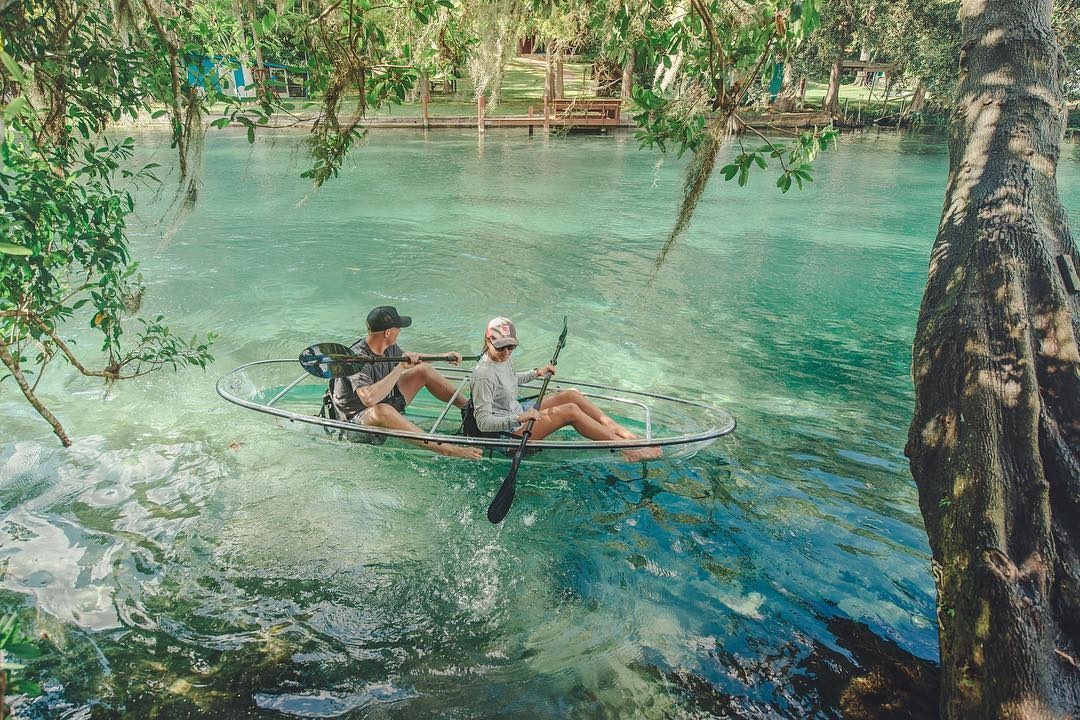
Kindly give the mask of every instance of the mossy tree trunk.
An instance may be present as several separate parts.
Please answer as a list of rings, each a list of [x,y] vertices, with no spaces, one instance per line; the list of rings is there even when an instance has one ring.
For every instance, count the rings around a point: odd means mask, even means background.
[[[1080,715],[1080,353],[1080,296],[1067,292],[1055,260],[1061,254],[1080,262],[1057,191],[1056,170],[1066,115],[1061,86],[1063,57],[1050,29],[1052,0],[963,0],[960,11],[963,38],[958,99],[950,140],[950,169],[942,219],[933,251],[913,349],[916,407],[906,446],[932,551],[937,592],[942,678],[941,710],[944,718],[1054,718]]]
[[[841,64],[842,58],[839,58],[833,62],[831,69],[829,82],[826,94],[823,101],[822,111],[834,117],[839,116],[840,110],[839,96],[841,75]]]
[[[904,113],[905,118],[923,111],[925,106],[926,90],[926,85],[923,78],[918,78],[916,86],[910,104]]]

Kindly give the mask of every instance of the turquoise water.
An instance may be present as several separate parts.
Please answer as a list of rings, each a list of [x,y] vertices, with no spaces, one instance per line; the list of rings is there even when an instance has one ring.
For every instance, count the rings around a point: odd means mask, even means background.
[[[682,163],[638,150],[631,136],[530,138],[523,133],[421,133],[385,131],[354,155],[341,177],[314,193],[297,175],[304,163],[300,135],[263,138],[251,147],[238,135],[212,135],[206,144],[201,202],[177,227],[162,227],[163,198],[145,197],[131,235],[148,287],[144,313],[164,313],[180,334],[218,333],[211,369],[149,375],[109,390],[54,367],[41,391],[78,443],[63,450],[7,382],[0,386],[0,597],[50,636],[33,670],[49,692],[22,710],[36,716],[225,717],[836,717],[843,686],[863,663],[850,628],[866,630],[901,654],[936,662],[934,599],[927,543],[902,448],[912,405],[910,345],[942,197],[948,154],[941,138],[887,133],[850,136],[819,160],[810,189],[781,197],[766,176],[753,177],[749,189],[714,182],[687,235],[658,270],[653,263],[676,210]],[[729,408],[740,420],[737,432],[687,462],[641,466],[525,468],[512,514],[496,528],[483,515],[505,468],[381,451],[303,437],[221,401],[212,388],[217,377],[244,361],[294,356],[311,342],[355,340],[368,308],[385,302],[416,318],[401,340],[408,350],[475,350],[487,318],[506,313],[518,323],[523,367],[546,362],[565,314],[571,319],[569,341],[559,360],[563,375],[699,399]],[[1080,226],[1080,147],[1071,143],[1063,152],[1060,186],[1074,226]],[[168,163],[163,146],[145,157]]]

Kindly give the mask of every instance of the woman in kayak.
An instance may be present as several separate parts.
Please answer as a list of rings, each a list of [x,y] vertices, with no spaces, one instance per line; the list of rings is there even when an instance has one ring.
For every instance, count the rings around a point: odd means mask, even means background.
[[[575,389],[565,390],[543,397],[541,410],[537,410],[532,400],[518,402],[518,389],[520,385],[556,372],[555,366],[550,365],[523,372],[514,372],[511,356],[518,343],[513,322],[504,317],[496,317],[488,323],[485,333],[484,354],[475,367],[471,375],[472,410],[477,430],[485,434],[511,433],[521,437],[529,420],[535,420],[530,439],[539,440],[566,426],[571,426],[581,435],[591,440],[608,441],[637,439],[641,437],[621,426]],[[662,454],[659,447],[623,448],[624,457],[633,461],[659,458]]]

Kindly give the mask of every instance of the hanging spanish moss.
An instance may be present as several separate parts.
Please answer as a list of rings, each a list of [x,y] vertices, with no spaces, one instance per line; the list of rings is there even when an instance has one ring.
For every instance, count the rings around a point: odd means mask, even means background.
[[[695,152],[691,161],[687,168],[683,186],[683,195],[677,218],[667,240],[655,260],[655,268],[660,269],[675,243],[686,231],[704,191],[712,175],[718,153],[733,133],[735,124],[734,116],[728,116],[723,119],[715,121],[705,134],[701,144]]]
[[[467,62],[467,68],[474,85],[476,97],[486,97],[489,108],[498,104],[505,67],[516,47],[517,41],[523,32],[527,6],[520,0],[484,0],[468,9],[467,19],[471,25],[473,34],[480,40],[471,49]]]

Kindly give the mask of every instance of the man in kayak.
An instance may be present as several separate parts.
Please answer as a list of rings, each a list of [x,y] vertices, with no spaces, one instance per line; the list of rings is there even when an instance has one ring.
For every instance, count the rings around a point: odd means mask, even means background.
[[[438,399],[447,402],[455,394],[452,385],[429,364],[421,361],[418,353],[404,352],[397,343],[401,329],[412,325],[411,316],[401,316],[393,306],[378,306],[369,313],[366,320],[368,334],[350,348],[358,355],[368,356],[405,357],[407,361],[396,363],[364,363],[357,374],[331,380],[331,401],[337,417],[353,423],[423,433],[421,429],[404,416],[405,409],[421,388],[425,388]],[[478,448],[423,441],[422,446],[442,455],[480,460],[482,453]],[[460,352],[442,353],[451,356],[455,365],[461,362]],[[453,400],[458,408],[466,405],[466,399],[460,395]]]

